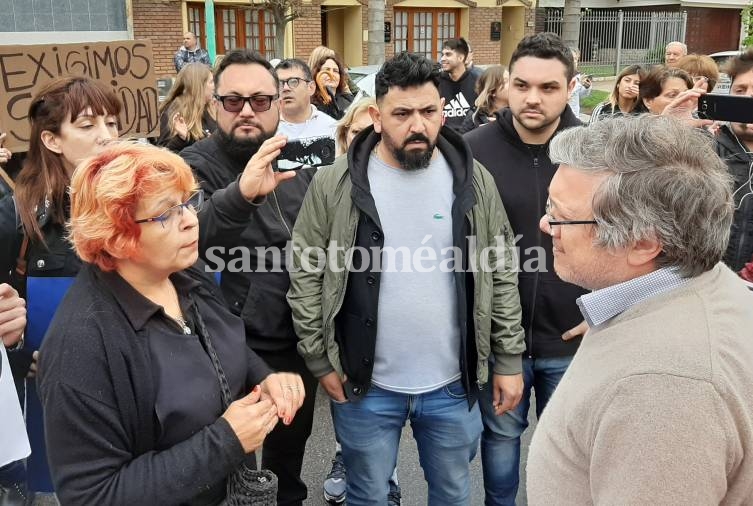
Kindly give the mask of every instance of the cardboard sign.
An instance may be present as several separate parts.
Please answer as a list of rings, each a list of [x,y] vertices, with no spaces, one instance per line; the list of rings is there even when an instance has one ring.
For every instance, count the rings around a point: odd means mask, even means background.
[[[31,100],[41,86],[55,78],[63,76],[82,75],[101,81],[114,89],[123,103],[123,109],[119,118],[119,133],[121,137],[145,137],[158,135],[158,101],[157,84],[154,70],[151,40],[129,40],[92,43],[0,46],[0,129],[8,134],[3,145],[14,152],[27,150],[30,128],[27,116]]]

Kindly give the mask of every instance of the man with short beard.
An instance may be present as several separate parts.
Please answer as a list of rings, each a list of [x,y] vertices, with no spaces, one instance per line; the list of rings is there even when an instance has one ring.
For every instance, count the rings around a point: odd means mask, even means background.
[[[722,125],[717,139],[716,152],[727,164],[728,170],[734,179],[734,188],[735,210],[729,242],[723,261],[736,272],[741,270],[753,255],[753,198],[751,186],[751,168],[753,164],[753,117],[750,123],[731,123]],[[753,97],[753,51],[749,51],[728,61],[725,71],[731,79],[730,94]]]
[[[278,81],[270,64],[259,54],[251,50],[237,49],[227,53],[215,72],[218,127],[216,133],[183,150],[180,155],[192,166],[209,202],[200,214],[200,250],[211,268],[225,266],[221,274],[221,288],[230,310],[244,319],[247,343],[272,369],[296,372],[302,375],[306,391],[305,401],[294,420],[282,420],[266,438],[262,449],[262,467],[272,470],[279,479],[278,504],[301,504],[308,493],[300,475],[305,445],[312,428],[314,402],[317,383],[296,351],[298,338],[294,330],[290,310],[285,298],[289,283],[285,249],[307,188],[313,176],[313,169],[282,173],[269,169],[267,189],[261,192],[256,191],[257,174],[264,173],[260,168],[272,165],[286,142],[286,136],[274,136],[279,121],[278,96]]]
[[[300,353],[333,402],[333,418],[348,475],[346,495],[348,505],[387,504],[390,476],[396,463],[401,432],[406,420],[410,420],[428,487],[428,504],[470,504],[469,464],[476,452],[482,424],[476,401],[479,387],[491,391],[498,414],[516,406],[521,390],[520,353],[524,347],[510,227],[491,175],[474,160],[462,137],[442,124],[442,101],[438,90],[439,74],[431,60],[416,54],[402,53],[384,63],[375,79],[376,105],[369,108],[374,123],[353,140],[347,157],[339,157],[334,165],[320,172],[311,184],[293,232],[293,266],[288,297],[294,316]],[[488,356],[495,356],[495,368],[487,369]]]
[[[523,38],[510,60],[509,107],[496,112],[497,120],[466,135],[474,157],[488,168],[495,180],[516,237],[520,256],[519,287],[527,349],[523,361],[525,388],[522,401],[516,410],[501,416],[493,410],[493,398],[482,390],[480,404],[484,425],[481,446],[486,505],[514,506],[519,483],[520,437],[527,427],[532,387],[535,391],[537,418],[541,414],[578,348],[585,325],[578,326],[583,320],[575,301],[585,290],[559,279],[553,270],[553,253],[551,237],[540,232],[538,224],[541,215],[545,213],[549,184],[557,168],[548,157],[548,143],[561,130],[580,124],[567,104],[575,83],[575,68],[572,52],[555,33],[543,33]]]

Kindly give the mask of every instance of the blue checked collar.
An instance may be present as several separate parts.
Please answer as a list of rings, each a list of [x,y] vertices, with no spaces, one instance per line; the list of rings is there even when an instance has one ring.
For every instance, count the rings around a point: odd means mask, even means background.
[[[591,328],[597,327],[625,311],[631,307],[647,299],[676,288],[687,282],[688,278],[681,277],[676,267],[665,267],[639,277],[583,295],[576,301],[585,319]]]

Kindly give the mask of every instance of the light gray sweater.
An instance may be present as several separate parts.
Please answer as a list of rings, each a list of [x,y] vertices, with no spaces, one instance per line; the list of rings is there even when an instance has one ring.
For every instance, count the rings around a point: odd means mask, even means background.
[[[588,332],[544,413],[531,442],[527,471],[527,486],[529,505],[753,505],[753,296],[732,271],[721,264],[678,288],[641,302],[606,323]]]

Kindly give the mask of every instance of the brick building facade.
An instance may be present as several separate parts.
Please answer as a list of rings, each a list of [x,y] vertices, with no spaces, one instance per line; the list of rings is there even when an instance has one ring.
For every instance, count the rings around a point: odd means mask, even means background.
[[[182,15],[181,2],[162,0],[132,0],[132,25],[135,39],[148,39],[152,40],[155,71],[157,76],[175,74],[173,55],[182,43],[184,29],[181,21]]]
[[[385,54],[388,59],[398,50],[405,49],[422,52],[436,60],[443,38],[464,36],[474,49],[474,61],[479,64],[505,63],[519,39],[536,31],[536,14],[530,0],[386,0],[385,23],[389,28],[389,42],[385,43]],[[368,60],[368,0],[304,0],[300,17],[288,25],[284,51],[267,49],[267,57],[297,57],[306,59],[315,46],[326,45],[338,51],[349,66],[365,65]],[[206,40],[201,28],[204,20],[204,0],[131,0],[133,37],[137,39],[149,39],[153,42],[155,67],[158,76],[174,75],[173,55],[182,42],[182,34],[189,28],[198,32],[202,46],[206,48]],[[215,0],[215,23],[217,27],[217,53],[222,55],[225,45],[253,47],[260,43],[249,34],[259,32],[260,26],[252,27],[249,1],[229,0]],[[498,37],[492,37],[492,22],[503,27]],[[235,33],[236,39],[227,39],[229,33]],[[266,26],[267,38],[272,29]],[[266,39],[269,47],[272,39]]]

